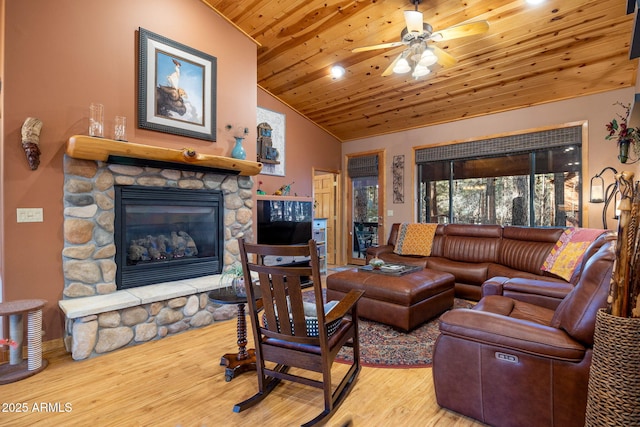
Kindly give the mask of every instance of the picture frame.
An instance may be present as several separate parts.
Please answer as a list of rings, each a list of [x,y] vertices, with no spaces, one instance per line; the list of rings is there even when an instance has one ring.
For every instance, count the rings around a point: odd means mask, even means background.
[[[285,141],[286,131],[286,118],[285,114],[276,112],[262,107],[257,107],[257,125],[268,124],[271,129],[270,138],[271,136],[271,147],[268,149],[272,152],[267,156],[278,162],[272,163],[264,162],[261,173],[265,175],[285,176],[286,140]]]
[[[217,58],[154,33],[143,28],[139,28],[138,111],[138,128],[147,129],[210,141],[216,141],[216,102]]]

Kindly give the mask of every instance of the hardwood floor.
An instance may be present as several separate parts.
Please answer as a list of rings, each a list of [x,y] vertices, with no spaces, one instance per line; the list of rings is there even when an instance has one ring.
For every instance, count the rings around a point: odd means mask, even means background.
[[[15,383],[0,386],[0,426],[89,426],[237,426],[242,425],[283,426],[298,425],[315,417],[322,407],[321,390],[284,382],[261,403],[241,413],[232,412],[233,405],[253,395],[258,388],[253,372],[243,373],[229,383],[224,380],[224,367],[219,365],[221,355],[236,349],[236,321],[232,320],[121,350],[84,361],[74,361],[62,350],[45,354],[50,365],[39,374]],[[414,369],[382,369],[364,367],[353,391],[326,425],[341,426],[351,419],[354,426],[478,426],[482,424],[440,408],[436,405],[430,368]],[[335,369],[340,369],[346,365],[336,364]]]

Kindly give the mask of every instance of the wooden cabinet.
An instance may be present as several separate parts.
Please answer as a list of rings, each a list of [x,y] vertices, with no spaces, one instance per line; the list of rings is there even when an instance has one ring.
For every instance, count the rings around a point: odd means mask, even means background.
[[[316,242],[318,248],[320,263],[320,274],[327,274],[327,248],[326,241],[327,219],[323,218],[316,218],[313,220],[312,231],[312,237]]]

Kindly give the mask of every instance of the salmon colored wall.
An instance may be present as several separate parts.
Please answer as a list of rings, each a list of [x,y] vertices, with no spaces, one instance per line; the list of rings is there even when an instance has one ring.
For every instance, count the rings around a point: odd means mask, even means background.
[[[312,196],[313,187],[312,168],[327,170],[340,170],[341,142],[280,101],[262,89],[258,87],[258,106],[285,114],[286,131],[285,140],[286,151],[285,164],[285,177],[265,175],[259,175],[258,180],[263,182],[261,189],[271,195],[283,185],[296,181],[291,187],[291,196],[295,193],[299,196]]]
[[[98,102],[105,104],[105,126],[107,138],[112,135],[114,116],[123,115],[128,118],[127,134],[129,141],[173,148],[192,147],[203,153],[229,155],[234,138],[223,129],[227,123],[250,127],[249,140],[256,140],[256,45],[199,0],[120,0],[98,1],[74,0],[21,0],[6,2],[4,20],[4,64],[3,89],[2,175],[3,225],[1,231],[3,243],[0,253],[4,254],[1,271],[5,300],[40,298],[48,300],[44,318],[45,340],[62,337],[64,319],[56,303],[62,298],[63,156],[65,143],[71,135],[87,133],[89,103]],[[217,115],[218,141],[214,143],[136,128],[137,58],[137,31],[141,27],[217,57]],[[29,169],[21,143],[21,125],[30,115],[44,122],[40,138],[41,164],[35,172]],[[16,208],[44,208],[44,223],[16,223]],[[255,146],[247,146],[248,158],[255,158]]]
[[[0,230],[4,230],[4,216],[2,213],[4,209],[3,196],[4,192],[3,188],[4,152],[2,145],[4,138],[0,138]],[[4,269],[3,245],[4,237],[4,233],[0,233],[0,303],[4,300],[2,289],[3,287],[2,281],[3,277],[2,273]],[[0,83],[4,82],[4,65],[4,31],[0,31]],[[3,129],[4,119],[3,121],[4,113],[4,91],[0,90],[0,135],[4,135]],[[0,22],[4,23],[5,5],[5,0],[0,0]],[[0,332],[3,336],[7,336],[4,332],[3,318],[0,318]]]
[[[591,177],[598,173],[606,166],[612,166],[619,171],[626,170],[634,171],[637,177],[640,171],[637,164],[622,165],[617,159],[617,147],[615,141],[608,141],[604,139],[607,134],[605,124],[623,112],[621,108],[613,105],[617,101],[628,103],[633,101],[634,87],[598,94],[470,119],[381,136],[348,142],[342,145],[342,155],[386,148],[386,164],[384,170],[387,175],[384,214],[393,209],[393,216],[384,215],[385,224],[389,225],[395,222],[410,222],[416,220],[414,147],[483,138],[504,133],[517,132],[568,123],[587,121],[588,133],[587,141],[583,141],[583,158],[588,171],[583,178],[583,205],[588,213],[588,222],[584,227],[601,228],[603,223],[601,219],[603,204],[589,204],[589,182]],[[390,174],[393,155],[405,154],[405,204],[393,204],[392,179]],[[603,176],[606,184],[613,182],[613,175],[609,173]],[[611,219],[608,223],[609,228],[616,228],[618,223]]]

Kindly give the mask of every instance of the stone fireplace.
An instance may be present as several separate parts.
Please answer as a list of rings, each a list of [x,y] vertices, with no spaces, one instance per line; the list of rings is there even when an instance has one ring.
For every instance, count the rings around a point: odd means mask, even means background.
[[[63,299],[58,303],[66,315],[65,344],[75,360],[85,359],[123,347],[138,344],[192,328],[204,326],[222,318],[226,319],[235,312],[236,306],[216,306],[208,300],[208,292],[221,285],[219,272],[226,266],[239,261],[237,238],[244,237],[252,240],[252,177],[216,170],[211,172],[190,170],[187,166],[182,170],[171,164],[164,168],[160,167],[115,164],[101,161],[85,160],[64,156],[64,246],[62,253],[64,281]],[[216,260],[208,264],[211,274],[198,273],[190,277],[176,278],[168,274],[159,274],[157,279],[138,287],[118,289],[117,278],[119,267],[115,259],[122,254],[116,243],[116,210],[115,196],[122,188],[164,190],[179,193],[220,193],[222,209],[218,212],[221,242]]]

